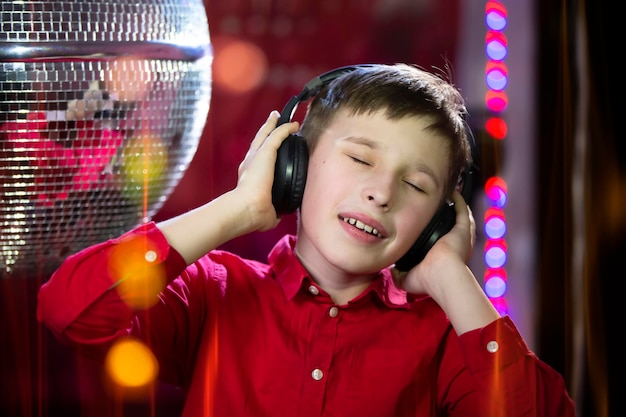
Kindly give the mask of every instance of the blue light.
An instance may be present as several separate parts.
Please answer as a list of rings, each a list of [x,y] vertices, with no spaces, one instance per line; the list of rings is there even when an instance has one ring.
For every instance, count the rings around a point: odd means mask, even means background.
[[[492,10],[486,13],[485,20],[487,27],[493,30],[502,31],[506,27],[507,23],[506,17],[496,10]]]
[[[503,218],[497,217],[492,217],[487,219],[484,226],[485,235],[490,239],[499,239],[503,237],[506,233],[506,223]]]
[[[499,268],[503,267],[506,263],[507,257],[506,251],[502,247],[498,246],[492,246],[485,251],[484,257],[486,265],[490,268]]]
[[[496,61],[500,61],[504,60],[507,55],[508,51],[505,45],[503,45],[500,41],[496,40],[492,40],[486,44],[486,55],[491,59]]]
[[[493,90],[502,91],[507,85],[508,80],[506,76],[502,71],[497,69],[493,69],[486,74],[486,82],[489,87]]]
[[[494,298],[500,297],[504,295],[507,289],[507,285],[505,281],[501,277],[497,276],[491,276],[485,283],[485,291],[488,296]]]

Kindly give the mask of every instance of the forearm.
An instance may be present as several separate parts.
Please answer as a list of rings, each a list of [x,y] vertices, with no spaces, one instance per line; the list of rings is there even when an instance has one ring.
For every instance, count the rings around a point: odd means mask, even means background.
[[[443,268],[438,279],[438,284],[446,284],[432,291],[431,295],[446,313],[456,333],[460,335],[472,330],[482,328],[500,317],[498,313],[467,266],[460,268],[451,267],[448,271]]]
[[[242,202],[235,191],[230,191],[204,205],[171,219],[158,223],[157,226],[165,236],[168,242],[185,260],[189,264],[222,244],[240,236],[259,229],[252,220],[254,216],[250,214],[250,205]]]

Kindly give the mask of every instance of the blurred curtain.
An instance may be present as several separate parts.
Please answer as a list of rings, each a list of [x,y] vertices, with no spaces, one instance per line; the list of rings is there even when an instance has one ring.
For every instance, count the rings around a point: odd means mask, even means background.
[[[565,374],[581,417],[604,417],[625,415],[624,407],[619,400],[618,372],[624,368],[624,360],[618,351],[618,335],[624,326],[616,326],[623,315],[618,307],[621,299],[617,286],[625,275],[621,257],[626,251],[626,142],[617,135],[617,94],[622,76],[616,57],[623,51],[623,35],[618,34],[618,16],[602,2],[582,2],[563,0],[555,4],[543,2],[537,4],[537,15],[540,34],[538,69],[539,78],[538,137],[539,182],[536,187],[539,225],[539,285],[540,291],[539,356]]]

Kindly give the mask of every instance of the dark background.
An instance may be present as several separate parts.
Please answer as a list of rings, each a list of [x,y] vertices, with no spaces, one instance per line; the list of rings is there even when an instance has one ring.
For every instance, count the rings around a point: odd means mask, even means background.
[[[617,331],[610,331],[614,321],[624,315],[617,314],[618,294],[610,285],[625,275],[619,261],[626,248],[624,205],[626,201],[626,145],[617,138],[616,92],[620,75],[612,47],[619,44],[614,27],[617,19],[601,2],[538,2],[536,13],[537,40],[536,79],[537,156],[536,209],[541,212],[537,226],[538,241],[537,332],[537,354],[564,375],[582,417],[624,415],[623,406],[614,400],[618,387],[617,372],[624,364],[617,351]],[[299,1],[287,2],[205,1],[216,63],[234,37],[258,46],[266,54],[268,67],[284,67],[290,76],[288,81],[271,79],[249,91],[239,94],[214,82],[209,116],[198,152],[181,183],[154,220],[164,219],[197,206],[235,186],[237,169],[250,140],[271,109],[278,109],[313,76],[337,66],[367,62],[414,62],[426,67],[455,66],[460,30],[460,0],[424,2],[400,1]],[[35,320],[36,292],[47,276],[43,274],[0,278],[0,416],[178,416],[183,395],[173,387],[158,385],[150,398],[132,399],[120,397],[105,388],[99,366],[59,345]],[[268,248],[281,234],[294,230],[294,219],[287,219],[274,231],[237,239],[224,246],[251,258],[264,259]],[[581,134],[586,145],[584,171],[584,222],[576,225],[573,219],[571,181],[574,175],[576,137]],[[276,25],[273,30],[254,31],[232,25],[233,15],[243,22],[260,15]],[[571,270],[574,256],[584,256],[583,285],[573,282],[580,271]],[[573,240],[580,228],[584,229],[585,253],[574,255]],[[571,310],[584,308],[584,324],[575,320]],[[583,330],[582,344],[572,345],[572,334]],[[571,360],[582,349],[582,363]],[[289,22],[289,35],[279,35]],[[589,124],[581,124],[580,108]]]

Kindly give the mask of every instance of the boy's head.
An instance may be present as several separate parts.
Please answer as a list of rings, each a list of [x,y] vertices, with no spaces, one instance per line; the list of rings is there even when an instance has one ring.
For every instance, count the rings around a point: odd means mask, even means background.
[[[359,67],[338,77],[326,86],[311,100],[301,127],[300,134],[307,139],[309,149],[314,149],[317,140],[325,129],[332,121],[339,109],[347,109],[352,114],[363,115],[383,110],[390,120],[396,120],[406,117],[427,115],[435,120],[430,129],[448,139],[448,148],[450,152],[450,169],[444,195],[449,196],[457,183],[461,172],[471,164],[471,152],[469,132],[465,120],[466,110],[463,98],[454,86],[439,76],[409,65],[403,64],[387,65],[380,64]]]

